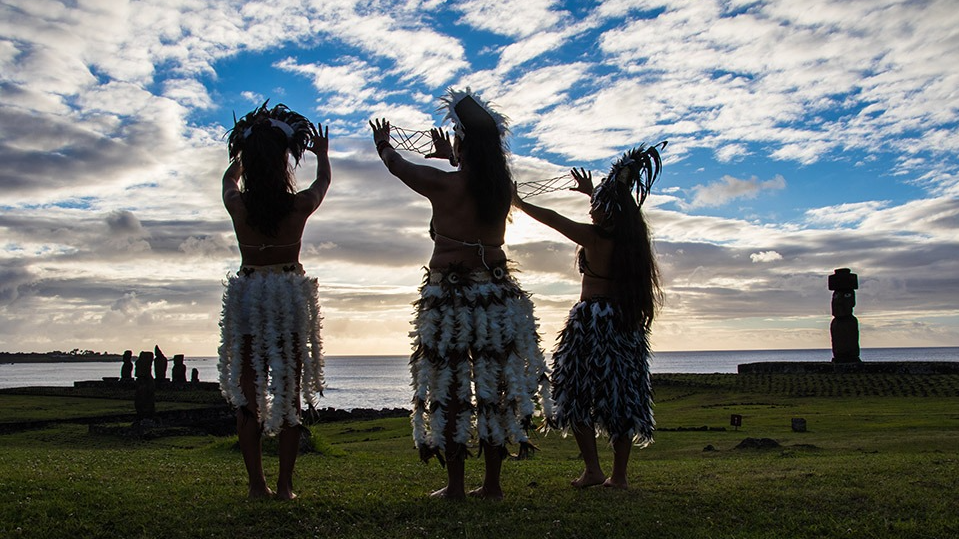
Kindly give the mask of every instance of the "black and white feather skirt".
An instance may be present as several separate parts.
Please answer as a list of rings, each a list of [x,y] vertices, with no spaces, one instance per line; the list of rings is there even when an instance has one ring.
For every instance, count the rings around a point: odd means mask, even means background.
[[[446,270],[429,269],[415,306],[414,329],[411,333],[414,350],[410,361],[413,392],[412,424],[414,440],[424,461],[434,456],[453,458],[474,438],[489,445],[500,446],[513,442],[521,444],[521,452],[529,448],[527,432],[536,413],[549,417],[550,405],[547,369],[539,341],[538,325],[530,298],[503,267],[473,270],[453,266]],[[448,411],[452,407],[457,410],[451,438],[456,447],[447,447],[446,438]]]
[[[321,325],[317,280],[306,275],[299,264],[289,266],[245,266],[239,275],[229,277],[226,283],[220,324],[221,334],[218,369],[221,392],[233,406],[240,407],[248,404],[240,384],[245,352],[254,373],[258,418],[266,434],[275,434],[284,426],[300,425],[297,397],[298,386],[303,399],[314,406],[318,406],[323,387],[323,359],[320,333]],[[248,340],[250,349],[244,349]]]
[[[604,297],[579,302],[572,308],[554,353],[551,379],[555,413],[552,424],[566,432],[575,425],[591,426],[614,441],[623,438],[632,439],[635,444],[642,447],[652,442],[655,422],[653,416],[649,362],[651,354],[646,331],[639,329],[622,329],[620,312],[615,304]]]

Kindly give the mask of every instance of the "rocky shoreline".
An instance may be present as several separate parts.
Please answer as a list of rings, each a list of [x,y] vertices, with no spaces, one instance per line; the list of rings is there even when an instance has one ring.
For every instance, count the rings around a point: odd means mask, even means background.
[[[122,361],[122,354],[103,353],[83,354],[57,353],[53,352],[41,353],[19,352],[12,353],[8,352],[0,352],[0,363],[74,363],[103,362],[118,363]]]

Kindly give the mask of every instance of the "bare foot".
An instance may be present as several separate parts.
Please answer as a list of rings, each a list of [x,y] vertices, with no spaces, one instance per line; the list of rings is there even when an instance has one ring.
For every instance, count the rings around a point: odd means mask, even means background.
[[[292,500],[297,498],[297,495],[290,490],[281,489],[275,494],[276,499],[283,500]]]
[[[603,482],[603,486],[607,488],[623,490],[628,490],[628,482],[624,480],[620,481],[616,480],[616,481],[611,477]]]
[[[464,492],[449,492],[449,487],[445,487],[431,493],[429,497],[437,499],[458,500],[464,500],[466,496]]]
[[[468,493],[468,496],[487,500],[500,501],[504,499],[504,492],[500,489],[494,490],[492,489],[488,490],[484,487],[479,487],[479,488],[472,490]]]
[[[601,473],[592,473],[585,471],[578,479],[571,481],[571,485],[576,488],[585,488],[596,485],[603,484],[606,479],[605,475]]]
[[[267,487],[255,488],[251,487],[249,490],[248,497],[250,499],[258,499],[269,498],[274,496],[274,492]]]

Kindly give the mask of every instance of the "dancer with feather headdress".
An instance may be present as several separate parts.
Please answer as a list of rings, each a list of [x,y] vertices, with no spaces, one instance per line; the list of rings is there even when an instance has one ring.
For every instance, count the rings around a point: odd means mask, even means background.
[[[447,135],[435,129],[432,134],[435,151],[429,157],[448,159],[458,169],[450,171],[408,162],[390,144],[390,122],[378,119],[370,122],[377,151],[390,172],[416,192],[428,198],[432,207],[431,235],[435,246],[415,310],[411,370],[414,393],[412,419],[414,440],[424,462],[435,456],[446,466],[448,484],[432,495],[452,499],[465,497],[464,473],[468,442],[477,438],[486,466],[483,485],[469,494],[489,499],[503,498],[499,475],[508,443],[519,443],[521,456],[532,449],[527,434],[541,394],[548,413],[548,383],[531,300],[509,272],[503,247],[507,217],[510,209],[512,179],[507,164],[506,119],[467,87],[466,91],[449,90],[442,103],[455,129],[452,146]]]
[[[261,434],[279,434],[279,471],[276,496],[283,499],[294,498],[292,477],[300,440],[300,394],[315,406],[322,391],[323,373],[317,279],[307,276],[299,260],[302,235],[307,221],[323,201],[331,182],[327,133],[318,130],[308,119],[281,104],[269,109],[266,103],[236,121],[229,135],[228,149],[231,162],[223,177],[223,203],[231,216],[242,259],[240,270],[228,278],[223,299],[218,369],[221,392],[236,409],[239,443],[249,477],[249,497],[271,496],[262,467]],[[317,157],[316,179],[307,189],[296,192],[293,171],[307,150]]]
[[[661,169],[660,149],[664,143],[647,148],[643,146],[631,150],[614,163],[608,175],[594,191],[590,172],[573,169],[571,174],[577,183],[575,190],[591,196],[590,223],[578,223],[550,210],[526,202],[514,193],[514,204],[534,219],[558,231],[578,245],[578,265],[582,278],[581,300],[573,306],[553,354],[551,381],[554,410],[551,424],[564,432],[573,431],[586,466],[581,476],[571,482],[574,487],[601,485],[626,489],[628,461],[632,444],[642,447],[653,441],[654,424],[649,366],[650,352],[648,336],[660,295],[658,274],[648,229],[641,207]],[[607,479],[599,462],[595,438],[602,433],[609,436],[614,452],[613,473]]]

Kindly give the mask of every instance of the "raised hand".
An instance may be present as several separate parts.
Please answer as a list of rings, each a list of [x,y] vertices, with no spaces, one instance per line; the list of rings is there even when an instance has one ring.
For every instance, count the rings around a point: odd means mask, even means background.
[[[427,158],[432,158],[447,159],[453,167],[458,165],[453,150],[449,135],[449,133],[436,128],[430,130],[434,151],[424,156]]]
[[[576,186],[570,188],[569,190],[583,193],[587,195],[592,195],[593,187],[591,176],[591,171],[587,171],[583,168],[578,169],[574,168],[571,171],[572,178],[577,182]]]
[[[511,188],[511,201],[512,205],[518,208],[522,209],[524,200],[518,195],[518,190],[517,182],[513,181]]]
[[[372,130],[374,143],[379,147],[381,143],[389,144],[390,140],[390,132],[391,126],[389,121],[385,119],[377,119],[369,121],[369,123]]]
[[[323,126],[318,124],[317,127],[312,130],[310,142],[307,149],[317,156],[326,155],[328,152],[329,139],[328,132],[328,124],[325,129],[325,132]]]

